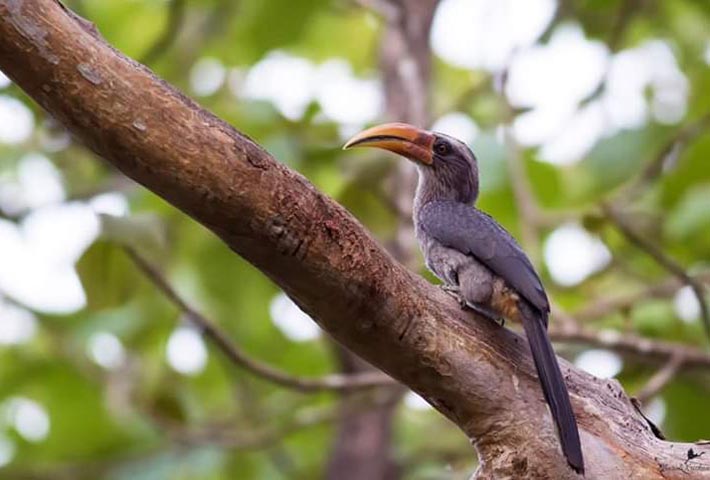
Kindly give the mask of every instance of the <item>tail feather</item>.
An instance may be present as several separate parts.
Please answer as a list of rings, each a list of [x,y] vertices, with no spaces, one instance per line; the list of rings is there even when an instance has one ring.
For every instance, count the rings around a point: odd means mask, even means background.
[[[544,395],[556,424],[562,450],[570,466],[579,473],[584,474],[583,458],[578,429],[568,392],[551,343],[546,331],[547,315],[534,309],[525,302],[520,302],[522,321],[528,340]]]

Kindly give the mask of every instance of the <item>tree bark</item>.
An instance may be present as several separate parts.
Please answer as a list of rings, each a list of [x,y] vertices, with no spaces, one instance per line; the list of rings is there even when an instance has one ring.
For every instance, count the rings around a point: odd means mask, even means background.
[[[349,395],[343,397],[341,407],[343,414],[338,417],[337,430],[328,461],[325,478],[331,480],[398,480],[401,475],[401,470],[394,457],[392,448],[393,426],[397,406],[401,397],[403,388],[396,385],[379,392],[384,398],[368,410],[353,412],[352,406],[353,398]],[[336,348],[336,353],[343,373],[348,374],[376,371],[373,366],[364,361],[345,348]]]
[[[422,395],[471,439],[479,454],[478,478],[575,478],[561,454],[525,341],[514,333],[460,309],[452,298],[395,262],[346,210],[315,189],[306,179],[279,163],[250,139],[195,104],[147,70],[107,45],[88,23],[72,15],[55,0],[0,0],[0,69],[92,149],[130,177],[149,188],[209,228],[229,246],[276,282],[337,341]],[[616,381],[599,380],[561,361],[579,423],[589,479],[710,478],[710,445],[666,442],[656,437]]]

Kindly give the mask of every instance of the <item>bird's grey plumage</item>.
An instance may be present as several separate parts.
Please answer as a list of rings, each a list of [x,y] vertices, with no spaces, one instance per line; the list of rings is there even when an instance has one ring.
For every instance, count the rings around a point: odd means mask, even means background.
[[[577,424],[563,377],[547,333],[549,302],[541,281],[530,261],[515,239],[492,218],[474,207],[479,192],[477,160],[465,144],[444,135],[437,134],[437,140],[434,144],[435,155],[431,165],[418,165],[419,179],[414,208],[415,231],[427,265],[444,283],[457,288],[462,301],[482,313],[505,317],[499,302],[516,303],[513,307],[524,327],[544,395],[559,433],[562,450],[569,464],[580,473],[585,472]]]
[[[392,151],[413,160],[420,173],[413,210],[415,232],[427,265],[447,285],[447,290],[456,291],[461,303],[492,319],[508,318],[523,324],[543,392],[558,431],[563,454],[572,468],[579,473],[584,473],[584,464],[577,424],[563,376],[547,332],[549,303],[541,281],[528,258],[513,237],[492,218],[474,207],[479,191],[478,166],[475,156],[465,144],[443,134],[427,132],[405,124],[395,123],[371,128],[353,137],[345,146],[373,146]]]
[[[446,201],[431,201],[419,209],[417,220],[417,231],[430,237],[444,246],[474,257],[483,265],[502,278],[518,293],[541,312],[549,312],[549,303],[541,281],[528,258],[513,237],[490,216],[471,206],[456,202]]]

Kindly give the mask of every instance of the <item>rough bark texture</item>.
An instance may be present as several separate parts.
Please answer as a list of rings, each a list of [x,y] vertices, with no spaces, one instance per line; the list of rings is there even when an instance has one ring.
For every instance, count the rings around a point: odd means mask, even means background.
[[[0,69],[80,139],[130,177],[165,198],[219,235],[229,246],[270,277],[339,342],[422,395],[467,434],[478,451],[481,462],[478,478],[574,478],[562,457],[524,339],[460,309],[452,298],[395,262],[347,211],[316,190],[307,180],[276,161],[251,140],[184,97],[141,66],[129,60],[103,42],[86,22],[79,21],[54,0],[0,0]],[[710,445],[664,442],[656,437],[616,382],[597,379],[561,362],[580,426],[588,478],[611,479],[710,478]]]

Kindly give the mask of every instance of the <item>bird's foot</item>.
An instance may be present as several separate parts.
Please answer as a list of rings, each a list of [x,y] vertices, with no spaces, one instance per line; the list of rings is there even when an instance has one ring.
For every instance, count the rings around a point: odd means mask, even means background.
[[[469,302],[463,298],[460,292],[460,286],[444,284],[439,286],[440,288],[455,299],[456,299],[462,309],[470,309],[482,316],[494,322],[502,327],[505,325],[505,319],[488,308],[473,302]]]
[[[461,295],[459,286],[453,285],[444,284],[440,285],[441,289],[448,294],[454,298],[459,304],[462,309],[466,309],[468,305],[465,299]]]
[[[477,313],[486,318],[494,322],[501,327],[504,327],[505,323],[505,319],[488,308],[481,305],[470,302],[467,302],[468,307]]]

